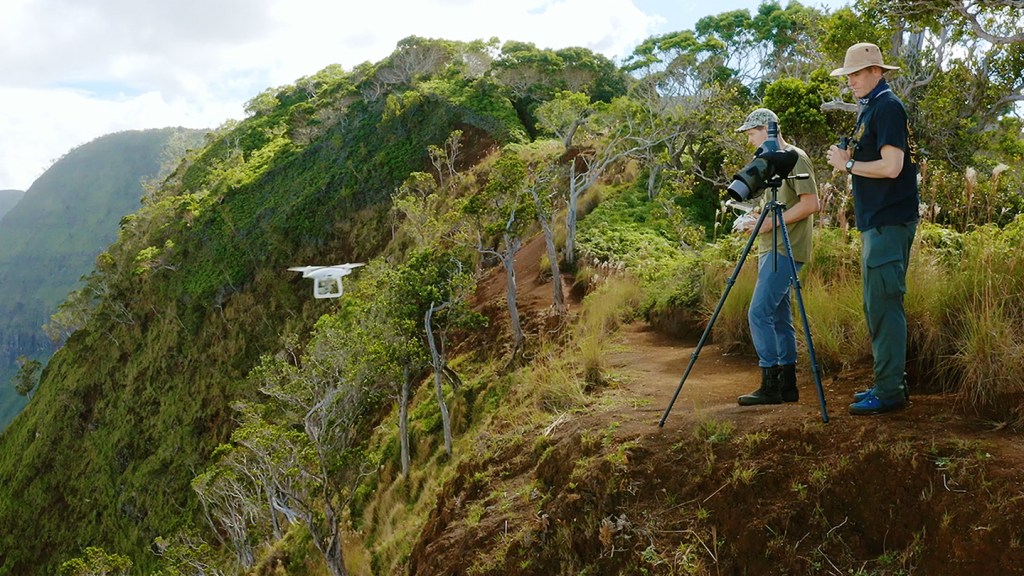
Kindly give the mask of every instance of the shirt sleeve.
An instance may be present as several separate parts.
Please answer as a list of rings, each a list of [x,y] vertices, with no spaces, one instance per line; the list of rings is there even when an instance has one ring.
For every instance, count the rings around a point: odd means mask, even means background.
[[[802,180],[794,180],[794,190],[798,196],[806,194],[817,194],[817,186],[813,167],[808,157],[804,154],[800,154],[792,174],[808,174],[809,178]]]
[[[876,142],[877,149],[879,153],[884,146],[889,145],[899,148],[905,152],[908,150],[908,118],[905,110],[899,102],[893,99],[887,99],[879,103],[875,116],[875,124],[877,137]]]

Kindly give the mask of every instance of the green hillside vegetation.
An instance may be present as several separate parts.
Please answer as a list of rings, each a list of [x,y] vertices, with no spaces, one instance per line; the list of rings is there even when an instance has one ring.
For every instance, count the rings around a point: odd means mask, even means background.
[[[0,383],[0,430],[7,424],[27,401],[9,385],[18,369],[17,359],[23,356],[45,363],[64,335],[55,333],[56,343],[43,331],[43,326],[72,291],[82,286],[81,277],[93,269],[96,256],[116,239],[120,219],[137,211],[144,193],[144,185],[177,165],[184,150],[202,144],[202,131],[168,128],[156,130],[129,131],[103,136],[70,151],[54,163],[28,190],[19,204],[8,212],[0,223],[0,295]]]
[[[929,207],[916,249],[910,298],[914,367],[923,386],[952,393],[959,401],[951,405],[1013,430],[1024,418],[1021,312],[1022,176],[1004,168],[1024,161],[1024,133],[1010,106],[1021,88],[1021,43],[978,42],[962,15],[916,3],[871,1],[858,6],[883,24],[869,27],[849,8],[829,15],[795,4],[764,3],[755,15],[740,11],[701,20],[694,30],[650,38],[619,66],[586,49],[549,50],[518,42],[459,42],[409,37],[386,59],[347,71],[335,66],[253,97],[244,120],[217,128],[149,193],[49,325],[71,335],[46,366],[31,402],[0,438],[0,574],[402,574],[455,570],[431,544],[456,517],[469,532],[519,512],[533,526],[453,549],[468,574],[711,574],[691,553],[717,546],[715,533],[686,533],[692,548],[661,549],[643,532],[626,548],[602,548],[622,527],[583,504],[613,502],[631,486],[590,481],[642,473],[633,443],[615,444],[613,431],[561,445],[547,435],[563,415],[581,409],[614,383],[605,361],[621,324],[642,319],[666,332],[689,333],[704,322],[744,241],[727,233],[733,216],[720,205],[722,188],[751,155],[733,129],[759,103],[780,111],[785,135],[817,158],[853,122],[850,113],[822,109],[822,101],[842,101],[841,84],[826,75],[852,41],[875,38],[909,69],[893,86],[906,89],[927,164],[921,191]],[[868,345],[860,312],[858,241],[844,179],[820,172],[824,209],[804,289],[824,369],[832,376],[864,360]],[[519,313],[511,268],[516,254],[533,238],[543,238],[545,254],[537,264],[551,278],[565,273],[582,302],[567,312],[553,288],[551,309]],[[349,278],[341,300],[313,300],[309,284],[288,266],[367,262]],[[696,449],[682,442],[672,449],[710,486],[719,443],[730,441],[732,431],[710,422],[696,436]],[[716,328],[716,340],[742,348],[751,276],[745,272]],[[956,32],[946,65],[889,38],[944,27]],[[490,489],[533,463],[545,469],[537,483]],[[540,503],[580,515],[580,523],[545,526]],[[1019,22],[995,9],[991,32],[1009,36]],[[928,446],[906,444],[895,465],[927,458]],[[984,86],[965,99],[947,88],[962,77]],[[840,561],[851,572],[868,560],[847,546]],[[747,484],[756,471],[731,469],[734,484]],[[722,572],[742,571],[722,553]],[[744,447],[776,442],[745,435]],[[813,431],[795,441],[811,451]]]

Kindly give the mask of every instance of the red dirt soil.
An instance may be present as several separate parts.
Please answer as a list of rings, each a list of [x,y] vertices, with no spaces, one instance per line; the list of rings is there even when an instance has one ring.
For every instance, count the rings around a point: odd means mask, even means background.
[[[805,363],[798,374],[799,403],[741,408],[735,398],[756,388],[759,375],[754,356],[724,355],[715,344],[704,345],[663,427],[658,425],[694,352],[696,341],[678,341],[655,331],[642,322],[621,329],[622,347],[605,358],[609,384],[583,409],[552,416],[546,430],[522,429],[522,441],[481,437],[479,455],[463,463],[445,487],[410,557],[410,575],[700,574],[923,574],[1024,574],[1024,444],[1018,432],[994,429],[959,412],[948,395],[914,394],[907,409],[881,416],[855,417],[846,413],[851,394],[869,382],[870,366],[857,366],[822,382],[830,422],[823,423],[818,391]],[[551,284],[540,279],[537,266],[544,247],[539,236],[525,245],[516,258],[519,309],[528,333],[550,325]],[[504,272],[497,268],[481,284],[476,297],[494,325],[506,325]]]

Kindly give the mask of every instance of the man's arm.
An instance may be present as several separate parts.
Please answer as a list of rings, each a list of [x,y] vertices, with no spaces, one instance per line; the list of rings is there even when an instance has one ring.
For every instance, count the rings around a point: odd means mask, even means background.
[[[880,151],[882,158],[879,160],[867,162],[855,162],[851,173],[860,176],[871,178],[897,178],[900,174],[903,168],[904,156],[905,154],[903,150],[893,145],[884,145]]]
[[[851,174],[869,178],[897,178],[902,171],[905,152],[901,148],[891,145],[885,145],[880,149],[881,159],[872,161],[855,161]],[[835,172],[845,171],[845,166],[850,157],[850,151],[840,149],[833,145],[828,152],[828,163],[833,167]]]
[[[783,212],[783,221],[788,225],[801,221],[820,210],[820,204],[817,194],[811,193],[799,195],[798,201],[794,206],[790,207]],[[774,218],[766,217],[757,233],[762,234],[771,231],[774,226]],[[757,222],[755,218],[740,230],[749,232]]]
[[[817,194],[809,193],[807,194],[801,194],[798,198],[798,202],[793,206],[786,209],[783,213],[783,220],[787,226],[805,219],[820,210],[820,204]],[[774,225],[774,218],[765,218],[759,233],[763,233],[771,231]],[[756,222],[753,222],[750,227],[752,228]]]

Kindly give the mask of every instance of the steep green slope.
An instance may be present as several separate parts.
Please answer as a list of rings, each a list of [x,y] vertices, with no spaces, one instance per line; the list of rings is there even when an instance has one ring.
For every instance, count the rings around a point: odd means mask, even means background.
[[[47,365],[32,403],[0,437],[0,540],[0,574],[54,573],[60,561],[79,554],[84,546],[98,546],[129,555],[144,574],[156,560],[149,550],[154,538],[200,522],[198,506],[189,484],[217,444],[226,440],[234,425],[230,402],[255,395],[241,386],[245,375],[263,353],[276,351],[281,334],[304,332],[330,303],[311,300],[309,286],[286,266],[371,258],[385,243],[389,229],[384,218],[390,195],[410,172],[428,166],[427,145],[442,143],[456,127],[481,144],[508,142],[524,132],[507,97],[491,81],[458,75],[440,84],[410,80],[391,84],[384,91],[373,69],[347,75],[332,67],[296,86],[271,90],[250,101],[250,117],[210,135],[207,146],[187,158],[136,215],[123,219],[118,242],[97,258],[97,268],[65,307],[81,326]]]
[[[198,147],[202,140],[202,131],[167,128],[158,130],[128,131],[104,136],[73,149],[44,172],[0,222],[0,305],[0,431],[26,403],[8,384],[18,368],[14,360],[22,354],[45,362],[55,347],[41,328],[71,291],[81,285],[80,277],[92,269],[96,256],[116,238],[119,219],[137,210],[143,194],[142,180],[157,177],[171,141]]]

